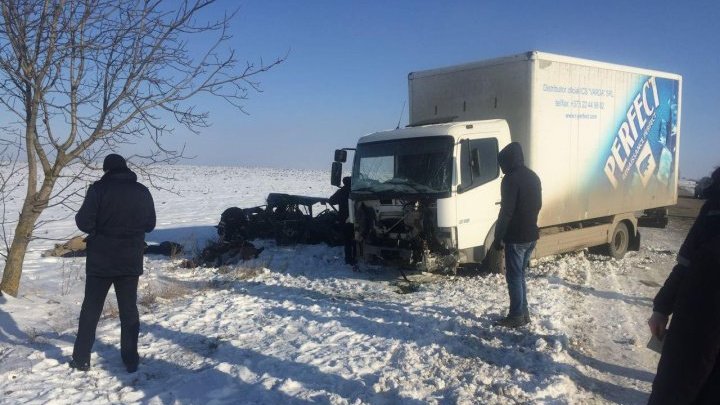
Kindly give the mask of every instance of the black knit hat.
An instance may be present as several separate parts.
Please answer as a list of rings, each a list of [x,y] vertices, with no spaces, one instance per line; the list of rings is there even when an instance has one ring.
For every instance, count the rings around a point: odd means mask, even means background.
[[[103,171],[105,172],[117,170],[127,170],[127,165],[125,159],[121,156],[117,154],[108,154],[104,160],[103,165]]]

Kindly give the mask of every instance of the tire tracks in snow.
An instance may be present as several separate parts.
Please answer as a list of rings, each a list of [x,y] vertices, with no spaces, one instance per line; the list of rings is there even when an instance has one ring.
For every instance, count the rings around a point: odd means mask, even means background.
[[[574,367],[570,369],[570,378],[589,395],[588,403],[642,403],[646,401],[653,375],[643,364],[644,353],[639,334],[639,319],[647,309],[647,298],[628,295],[626,285],[633,280],[623,271],[634,263],[634,257],[618,261],[578,252],[561,256],[543,265],[548,273],[548,282],[556,286],[560,296],[558,303],[569,312],[557,324],[567,333],[569,342],[567,352]]]

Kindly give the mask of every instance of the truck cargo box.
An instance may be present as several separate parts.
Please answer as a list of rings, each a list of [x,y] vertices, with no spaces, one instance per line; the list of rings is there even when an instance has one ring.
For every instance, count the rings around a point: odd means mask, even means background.
[[[537,52],[529,52],[524,54],[475,63],[411,73],[409,77],[410,125],[417,126],[429,123],[494,119],[504,119],[508,121],[512,138],[523,146],[527,165],[539,174],[543,187],[543,205],[538,224],[543,227],[676,204],[677,191],[682,80],[680,75]]]

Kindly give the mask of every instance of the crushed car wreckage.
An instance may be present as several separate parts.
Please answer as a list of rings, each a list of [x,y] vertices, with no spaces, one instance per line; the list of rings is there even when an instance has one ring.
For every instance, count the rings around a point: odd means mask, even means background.
[[[330,246],[342,245],[342,236],[340,227],[338,213],[326,198],[294,195],[279,193],[269,193],[265,205],[247,208],[232,207],[225,210],[221,215],[220,221],[216,227],[219,239],[211,243],[194,258],[183,261],[183,267],[193,267],[202,266],[207,267],[227,265],[258,257],[264,248],[256,248],[251,241],[257,239],[273,239],[279,245],[324,243]],[[313,206],[318,204],[327,207],[314,216]]]
[[[337,246],[342,244],[342,238],[337,224],[338,218],[338,213],[329,203],[327,198],[313,197],[276,193],[270,193],[267,198],[267,204],[249,208],[230,207],[222,213],[220,221],[216,228],[222,242],[250,241],[256,239],[274,239],[278,245],[284,245],[300,243],[307,244],[325,243],[331,246]],[[331,207],[324,210],[313,216],[313,207],[316,203]]]
[[[186,268],[203,267],[214,267],[233,264],[258,257],[264,248],[256,248],[251,241],[257,239],[273,239],[279,245],[324,243],[330,246],[343,245],[342,232],[337,210],[330,204],[328,198],[302,196],[278,193],[270,193],[264,205],[248,208],[230,207],[221,214],[220,222],[216,226],[219,239],[211,242],[200,252],[190,259],[183,260],[181,266]],[[86,243],[84,236],[78,236],[65,243],[56,245],[53,249],[44,252],[42,256],[80,257],[85,255]],[[161,254],[172,257],[183,252],[183,246],[174,242],[166,241],[156,245],[148,245],[145,254]],[[326,206],[316,216],[312,210],[315,205]]]
[[[61,244],[55,244],[53,248],[45,251],[40,255],[43,257],[61,257],[65,258],[80,257],[85,257],[87,254],[87,235],[80,235],[73,237],[66,242]],[[145,249],[144,254],[149,255],[162,255],[170,257],[174,257],[183,253],[184,249],[183,245],[170,241],[164,241],[157,244],[145,244]]]

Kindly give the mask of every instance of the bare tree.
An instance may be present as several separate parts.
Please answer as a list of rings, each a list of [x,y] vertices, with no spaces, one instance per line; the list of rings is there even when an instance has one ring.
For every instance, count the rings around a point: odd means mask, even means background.
[[[50,205],[57,182],[66,167],[75,163],[89,165],[100,157],[124,144],[148,139],[153,146],[148,154],[142,157],[147,161],[165,161],[179,158],[183,152],[163,147],[163,136],[172,132],[174,122],[195,132],[208,125],[208,114],[190,103],[194,96],[205,94],[220,97],[241,110],[249,91],[259,90],[255,77],[282,62],[284,57],[267,64],[239,63],[235,51],[229,46],[228,24],[235,13],[227,14],[217,20],[200,23],[200,15],[216,0],[3,0],[0,5],[0,104],[18,119],[27,168],[25,197],[7,255],[0,290],[17,296],[24,257],[40,214]],[[191,48],[188,38],[207,37],[203,52]],[[80,178],[77,171],[70,180]]]

